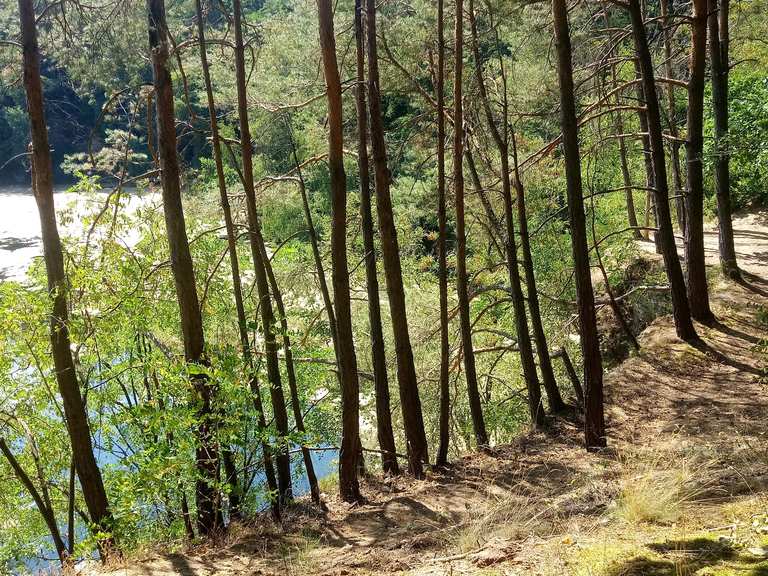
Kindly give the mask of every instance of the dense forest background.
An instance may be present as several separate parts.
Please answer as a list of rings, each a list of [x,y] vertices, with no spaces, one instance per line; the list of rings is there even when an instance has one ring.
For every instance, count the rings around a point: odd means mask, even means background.
[[[243,1],[241,24],[229,2],[167,1],[168,55],[183,207],[205,353],[191,363],[175,257],[169,258],[166,180],[165,136],[158,127],[158,80],[148,40],[147,15],[155,1],[35,2],[43,94],[55,182],[70,186],[72,192],[55,196],[59,220],[70,230],[62,239],[71,355],[109,513],[95,519],[67,426],[51,350],[50,309],[58,296],[42,258],[34,259],[24,279],[0,282],[0,435],[7,457],[0,462],[0,573],[61,555],[52,539],[51,517],[68,556],[83,557],[118,546],[125,552],[155,542],[197,537],[240,516],[248,517],[291,500],[284,484],[293,482],[294,494],[312,491],[311,448],[324,492],[350,486],[332,470],[349,412],[342,339],[343,305],[328,306],[325,291],[338,298],[339,222],[347,250],[349,318],[359,384],[360,453],[368,471],[392,466],[381,440],[381,381],[390,394],[391,429],[401,467],[417,474],[407,396],[403,396],[398,315],[392,315],[392,280],[380,238],[381,210],[375,119],[371,111],[371,173],[361,177],[357,94],[361,83],[353,2],[339,2],[332,9],[341,106],[330,114],[327,61],[318,34],[318,2],[278,0]],[[584,381],[569,207],[560,86],[550,3],[481,0],[463,3],[463,53],[456,62],[454,2],[444,4],[444,126],[439,128],[437,14],[434,2],[397,0],[375,6],[381,123],[409,335],[429,463],[444,445],[448,461],[479,445],[505,444],[538,420],[520,329],[520,309],[510,267],[505,183],[523,184],[527,230],[511,236],[529,241],[542,322],[557,385],[540,393],[547,413],[559,412],[558,394],[573,407],[584,401],[572,387],[573,376]],[[603,366],[611,367],[632,352],[634,336],[657,316],[674,311],[665,267],[641,257],[655,223],[646,121],[629,14],[622,3],[577,2],[568,7],[586,229]],[[735,212],[768,202],[768,2],[743,0],[730,4],[729,135],[731,205]],[[679,236],[686,185],[685,139],[688,129],[692,6],[688,2],[647,0],[641,8],[657,78],[662,118],[673,220]],[[3,2],[0,16],[0,183],[30,182],[30,133],[16,2]],[[709,67],[703,91],[703,208],[706,219],[717,217],[715,121]],[[439,185],[443,172],[448,209],[444,226],[448,349],[441,337],[441,271]],[[328,141],[340,113],[346,212],[338,221],[338,184]],[[452,157],[457,79],[463,83],[463,153]],[[382,327],[372,326],[369,256],[376,256]],[[480,434],[472,392],[467,396],[466,335],[471,332],[473,374],[485,435]],[[457,230],[457,160],[466,180],[461,230]],[[251,185],[264,247],[252,251]],[[251,135],[252,183],[246,175],[242,110]],[[226,518],[200,520],[204,492]],[[365,205],[372,201],[375,249],[368,246]],[[272,340],[264,334],[264,302],[274,309]],[[522,266],[517,273],[529,306],[531,278]],[[206,473],[206,450],[215,445],[222,458]],[[236,62],[238,29],[242,31],[244,75]],[[383,335],[384,364],[377,364],[375,334]],[[200,24],[206,30],[207,61],[200,59]],[[231,206],[231,223],[222,214],[221,187]],[[37,489],[37,499],[19,477],[19,467]],[[445,166],[439,166],[439,129],[443,131]],[[279,486],[268,476],[276,455]],[[281,474],[282,457],[290,461],[288,479]],[[366,201],[362,179],[376,189]],[[88,200],[69,207],[68,194]],[[276,401],[276,376],[286,392]],[[451,441],[440,437],[442,419]]]

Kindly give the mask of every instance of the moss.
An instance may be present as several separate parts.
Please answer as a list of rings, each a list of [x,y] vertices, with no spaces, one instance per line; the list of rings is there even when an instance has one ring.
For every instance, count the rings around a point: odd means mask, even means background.
[[[707,534],[698,534],[687,538],[674,536],[645,544],[615,542],[590,546],[578,550],[568,559],[569,573],[575,576],[755,576],[768,576],[768,559],[753,555],[743,546],[737,546],[730,541]]]
[[[600,574],[607,574],[615,565],[627,561],[636,556],[639,549],[635,543],[630,543],[619,540],[611,540],[607,540],[601,543],[583,547],[577,546],[571,548],[565,559],[566,563],[569,567],[569,574],[576,576],[592,576]]]

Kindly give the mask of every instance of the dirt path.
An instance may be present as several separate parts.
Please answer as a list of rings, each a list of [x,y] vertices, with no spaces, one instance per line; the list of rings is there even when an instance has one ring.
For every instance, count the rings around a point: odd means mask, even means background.
[[[718,324],[698,327],[703,343],[692,348],[675,337],[670,317],[657,318],[640,336],[641,350],[608,374],[606,380],[610,450],[589,455],[582,450],[579,423],[559,420],[549,433],[528,434],[490,454],[470,454],[445,473],[434,473],[424,482],[367,480],[363,490],[371,501],[353,508],[329,497],[329,513],[320,516],[297,506],[281,529],[268,523],[238,528],[218,545],[153,556],[114,569],[117,576],[300,575],[374,575],[511,574],[637,576],[719,575],[768,576],[768,453],[765,448],[768,399],[765,371],[768,352],[768,212],[735,219],[736,247],[746,281],[737,285],[714,274],[711,289]],[[707,233],[707,257],[717,263],[717,236]]]
[[[737,257],[740,267],[752,274],[764,279],[768,278],[768,212],[763,211],[738,216],[733,222],[735,234],[734,238]],[[705,232],[705,247],[708,264],[718,264],[718,235],[716,229],[710,229]]]
[[[738,215],[733,219],[735,249],[740,268],[747,271],[749,275],[757,276],[768,280],[768,211],[758,211]],[[716,225],[710,223],[706,228],[704,234],[706,263],[711,266],[719,266],[718,233]],[[654,253],[654,247],[653,242],[640,242],[641,248],[648,253]],[[676,236],[679,255],[683,258],[683,240],[681,236]]]

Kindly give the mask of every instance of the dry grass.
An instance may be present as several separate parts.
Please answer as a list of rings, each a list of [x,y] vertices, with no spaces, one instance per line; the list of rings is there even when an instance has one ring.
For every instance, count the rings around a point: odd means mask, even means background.
[[[619,482],[619,492],[615,509],[616,516],[630,523],[649,523],[670,524],[678,522],[683,516],[688,508],[711,486],[713,479],[708,473],[712,467],[712,463],[693,453],[660,452],[650,459],[639,456],[622,458],[623,472]]]
[[[488,500],[487,504],[477,512],[470,513],[468,518],[450,532],[448,540],[449,547],[461,553],[479,549],[490,541],[521,541],[545,529],[550,510],[549,506],[530,497],[512,493],[501,497],[497,496]]]

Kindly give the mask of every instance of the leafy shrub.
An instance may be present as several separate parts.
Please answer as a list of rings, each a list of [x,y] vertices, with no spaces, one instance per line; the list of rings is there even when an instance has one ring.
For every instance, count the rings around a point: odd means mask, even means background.
[[[729,129],[731,156],[730,167],[732,200],[735,209],[744,208],[753,204],[763,205],[768,204],[768,78],[762,73],[735,68],[729,78]],[[710,111],[706,123],[707,134],[711,137],[707,139],[706,160],[707,174],[711,181],[714,161],[714,145],[712,137],[714,129],[711,113],[711,95],[706,109]]]

